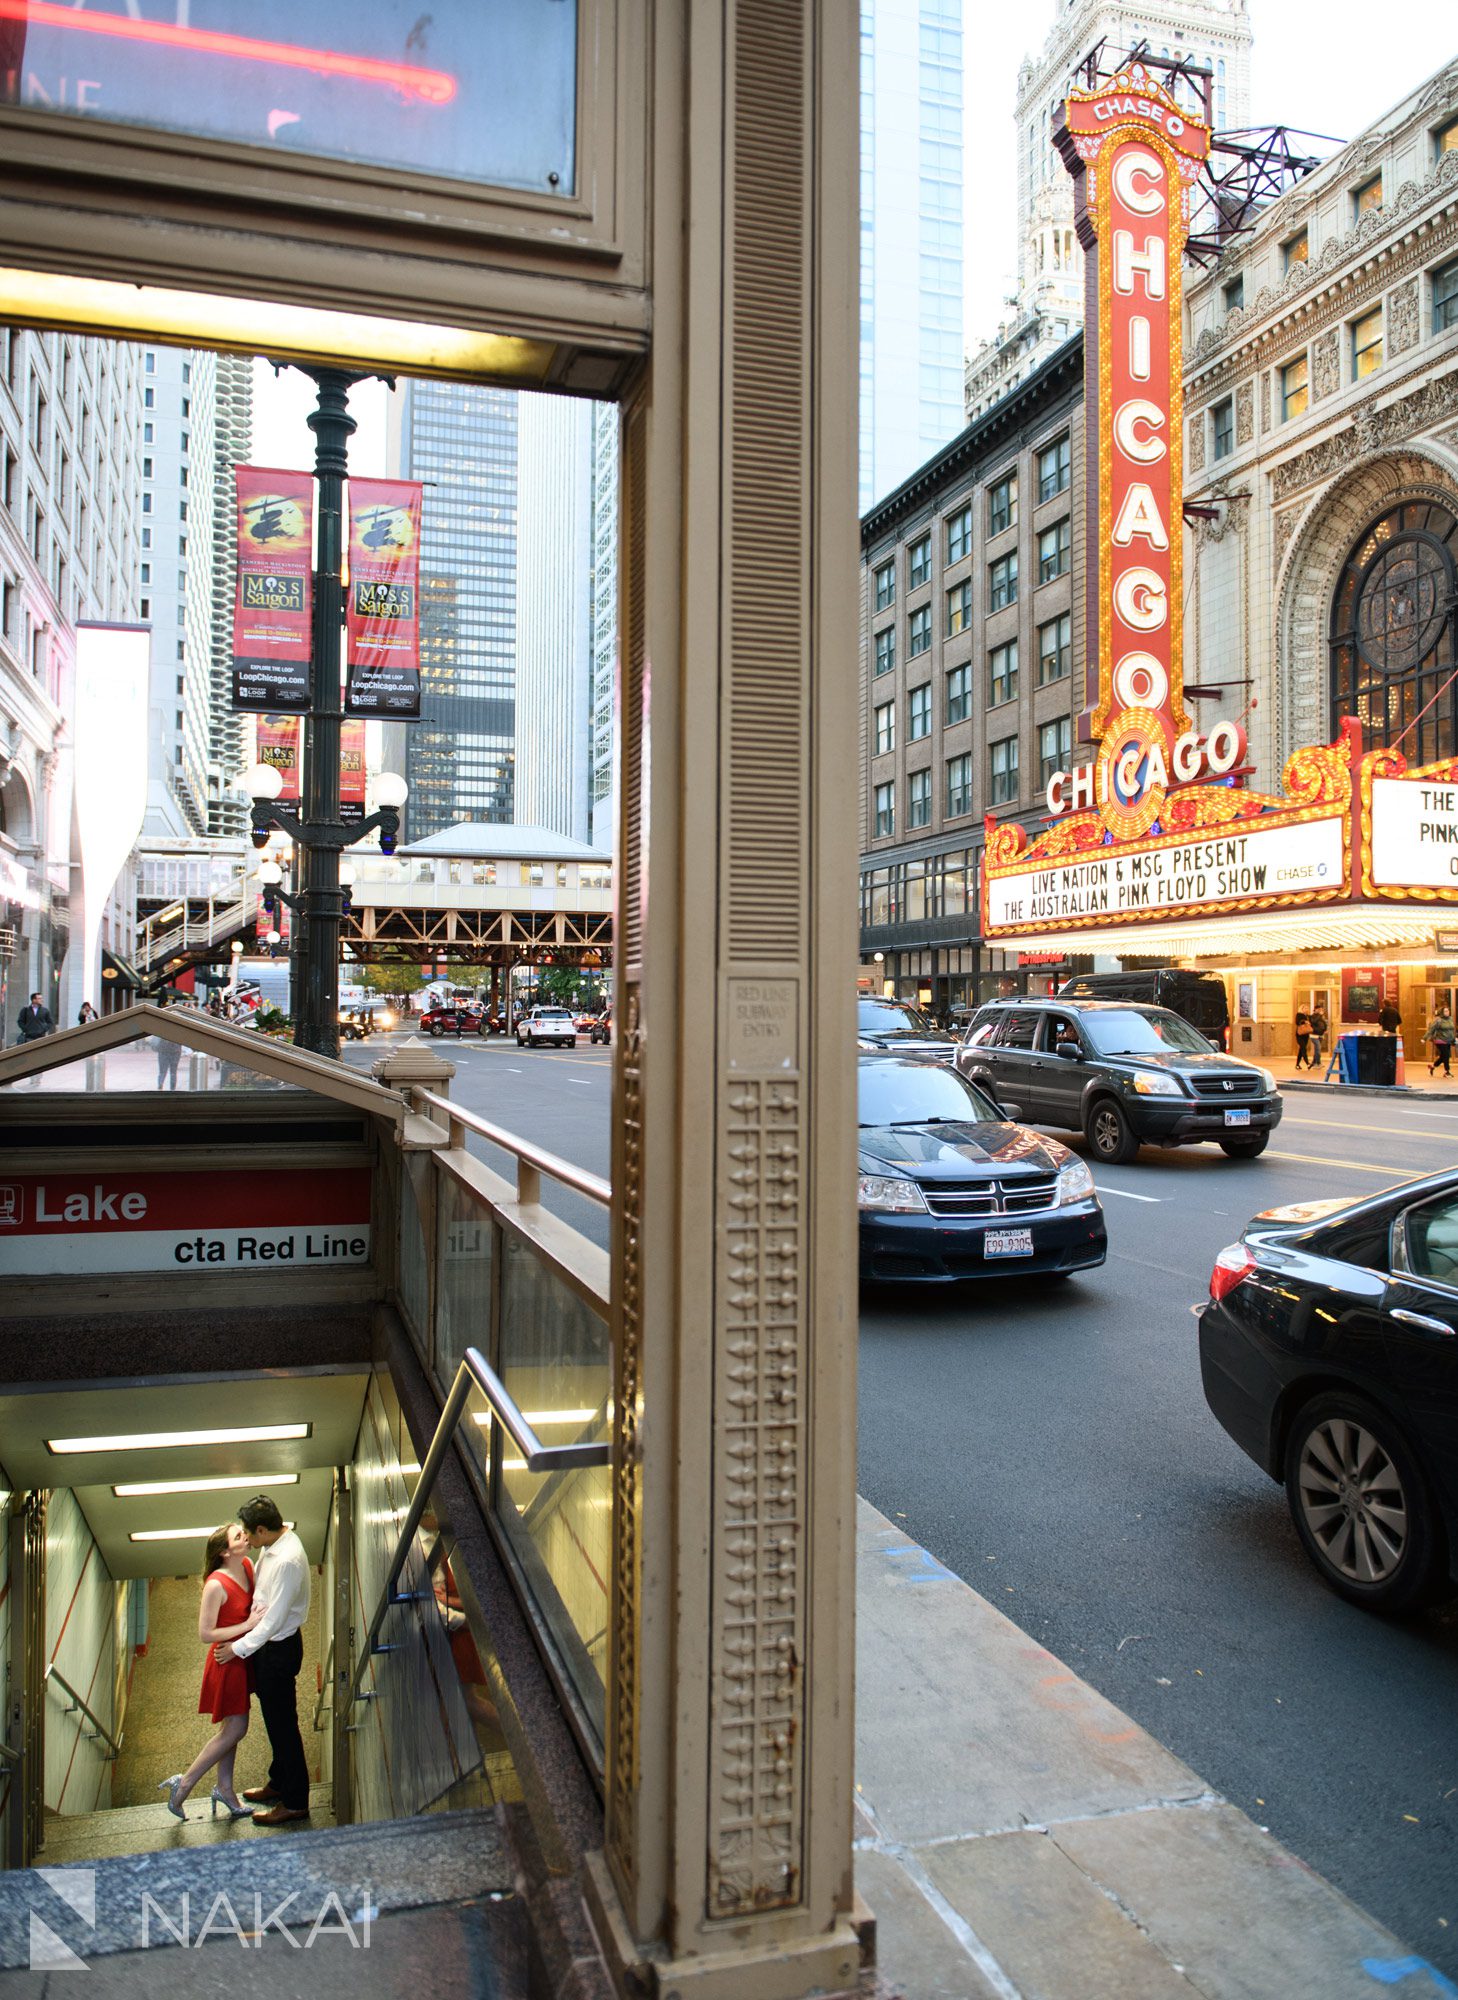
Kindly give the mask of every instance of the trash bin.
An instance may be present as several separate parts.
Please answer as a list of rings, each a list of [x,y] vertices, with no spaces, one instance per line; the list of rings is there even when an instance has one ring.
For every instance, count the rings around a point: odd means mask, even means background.
[[[1359,1084],[1395,1087],[1397,1042],[1396,1036],[1384,1035],[1361,1035],[1353,1038],[1356,1044],[1355,1081]]]
[[[1337,1042],[1339,1083],[1350,1084],[1357,1082],[1357,1045],[1363,1038],[1353,1031],[1339,1036]]]

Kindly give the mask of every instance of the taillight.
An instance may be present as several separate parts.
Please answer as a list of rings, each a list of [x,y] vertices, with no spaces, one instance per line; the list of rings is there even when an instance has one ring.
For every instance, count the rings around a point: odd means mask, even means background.
[[[1225,1247],[1218,1253],[1212,1270],[1209,1287],[1211,1301],[1217,1303],[1223,1300],[1246,1278],[1256,1269],[1256,1261],[1245,1244],[1240,1242]]]

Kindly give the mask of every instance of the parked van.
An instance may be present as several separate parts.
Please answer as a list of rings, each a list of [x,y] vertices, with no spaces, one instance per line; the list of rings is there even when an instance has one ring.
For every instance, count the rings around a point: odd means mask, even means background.
[[[1184,968],[1163,967],[1076,976],[1059,987],[1061,997],[1107,1000],[1123,1000],[1164,1007],[1178,1014],[1213,1041],[1222,1040],[1230,1022],[1226,989],[1220,977]]]

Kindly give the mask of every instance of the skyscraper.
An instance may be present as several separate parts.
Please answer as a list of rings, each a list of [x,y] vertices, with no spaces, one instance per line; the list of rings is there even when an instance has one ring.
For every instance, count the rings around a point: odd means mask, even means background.
[[[1025,59],[1019,71],[1016,116],[1018,172],[1018,285],[1010,316],[968,361],[965,416],[976,418],[1083,325],[1084,289],[1082,252],[1074,230],[1073,184],[1053,145],[1052,135],[1079,62],[1103,43],[1102,68],[1108,73],[1122,54],[1143,41],[1155,56],[1188,61],[1211,70],[1215,129],[1239,129],[1249,123],[1251,29],[1245,0],[1162,0],[1153,8],[1144,0],[1061,0],[1041,54]],[[1186,84],[1179,91],[1194,106],[1200,102]]]
[[[617,633],[619,432],[620,415],[616,405],[600,404],[594,411],[592,456],[591,669],[591,700],[590,843],[601,850],[611,852],[614,841],[615,755],[614,712]]]
[[[593,405],[576,399],[523,393],[518,408],[516,819],[586,842],[590,834],[592,506]]]
[[[964,47],[961,0],[861,0],[860,444],[858,505],[863,513],[963,427],[963,103]]]

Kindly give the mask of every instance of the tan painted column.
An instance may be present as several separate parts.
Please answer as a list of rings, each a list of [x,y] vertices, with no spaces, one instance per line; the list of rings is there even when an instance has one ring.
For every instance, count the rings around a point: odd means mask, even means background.
[[[689,0],[654,10],[652,122],[653,359],[625,413],[621,716],[622,865],[619,871],[614,1277],[618,1380],[606,1859],[591,1868],[590,1894],[626,1988],[710,2000],[783,2000],[850,1989],[858,1974],[851,1906],[855,1273],[853,1013],[855,914],[857,20],[842,0]]]

